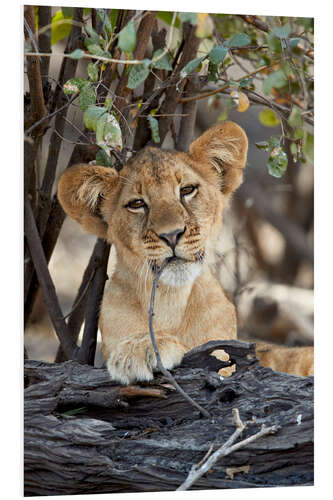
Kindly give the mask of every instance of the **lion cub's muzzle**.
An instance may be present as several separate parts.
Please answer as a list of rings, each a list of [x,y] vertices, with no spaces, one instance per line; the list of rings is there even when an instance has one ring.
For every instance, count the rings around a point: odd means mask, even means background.
[[[168,233],[162,233],[158,235],[160,239],[161,239],[171,248],[174,253],[175,251],[176,245],[177,245],[180,239],[185,232],[186,231],[186,227],[182,228],[184,229],[178,229]]]

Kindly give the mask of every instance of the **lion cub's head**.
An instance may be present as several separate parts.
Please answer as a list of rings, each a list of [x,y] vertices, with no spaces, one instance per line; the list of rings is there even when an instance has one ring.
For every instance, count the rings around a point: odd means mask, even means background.
[[[178,286],[195,279],[200,273],[202,265],[213,251],[221,226],[223,209],[230,196],[242,181],[242,171],[245,166],[248,142],[244,130],[230,121],[211,128],[191,144],[189,154],[148,147],[132,157],[120,172],[110,168],[80,164],[65,171],[60,180],[58,188],[58,197],[66,213],[80,223],[85,230],[114,243],[118,257],[126,267],[143,279],[167,258],[171,259],[161,278],[167,285]]]

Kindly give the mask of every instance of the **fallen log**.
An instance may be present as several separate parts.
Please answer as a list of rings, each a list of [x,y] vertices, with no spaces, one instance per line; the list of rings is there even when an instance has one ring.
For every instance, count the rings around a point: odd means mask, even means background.
[[[213,341],[193,350],[185,356],[182,365],[172,371],[177,382],[192,398],[209,412],[211,418],[205,418],[188,403],[163,375],[156,374],[154,381],[133,386],[121,386],[111,381],[106,369],[93,367],[72,361],[57,364],[25,360],[25,496],[125,492],[146,492],[176,490],[185,480],[193,467],[224,444],[235,431],[235,408],[245,426],[239,439],[244,440],[259,432],[262,426],[273,427],[278,431],[259,438],[219,459],[210,470],[196,480],[190,489],[207,489],[307,485],[313,485],[313,377],[303,378],[277,372],[260,366],[255,358],[254,344],[236,341]],[[216,349],[225,349],[238,370],[230,377],[224,379],[216,372],[226,364],[209,355]]]

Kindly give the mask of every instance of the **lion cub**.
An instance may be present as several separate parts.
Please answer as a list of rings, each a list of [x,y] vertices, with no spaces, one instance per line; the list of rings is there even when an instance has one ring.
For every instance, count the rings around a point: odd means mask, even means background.
[[[172,258],[161,276],[155,302],[154,332],[164,366],[169,369],[179,364],[185,352],[210,340],[236,338],[237,329],[235,310],[208,266],[214,260],[214,252],[222,224],[222,214],[232,194],[241,183],[247,156],[248,140],[243,130],[233,122],[225,122],[212,127],[191,144],[188,154],[147,147],[131,158],[119,173],[111,168],[79,164],[65,171],[60,180],[58,188],[59,201],[67,214],[80,223],[85,230],[107,240],[115,246],[117,257],[116,268],[105,291],[100,314],[100,328],[102,336],[102,352],[112,379],[124,384],[152,379],[156,361],[149,334],[148,312],[151,289],[156,269],[167,258]]]

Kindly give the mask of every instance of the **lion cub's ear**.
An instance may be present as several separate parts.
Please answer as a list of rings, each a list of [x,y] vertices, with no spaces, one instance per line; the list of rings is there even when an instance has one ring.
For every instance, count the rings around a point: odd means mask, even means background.
[[[242,181],[243,175],[243,170],[246,164],[248,145],[248,140],[246,135],[242,128],[233,122],[224,122],[213,126],[192,143],[189,150],[189,156],[195,163],[195,167],[199,173],[210,182],[216,183],[216,179],[222,191],[226,195],[230,195],[238,188]]]
[[[85,164],[79,164],[70,168],[63,173],[58,184],[58,199],[64,210],[67,214],[82,225],[84,230],[102,238],[106,238],[107,223],[103,218],[103,203],[110,193],[115,190],[118,184],[118,175],[116,171],[112,169],[99,166],[92,166]]]

